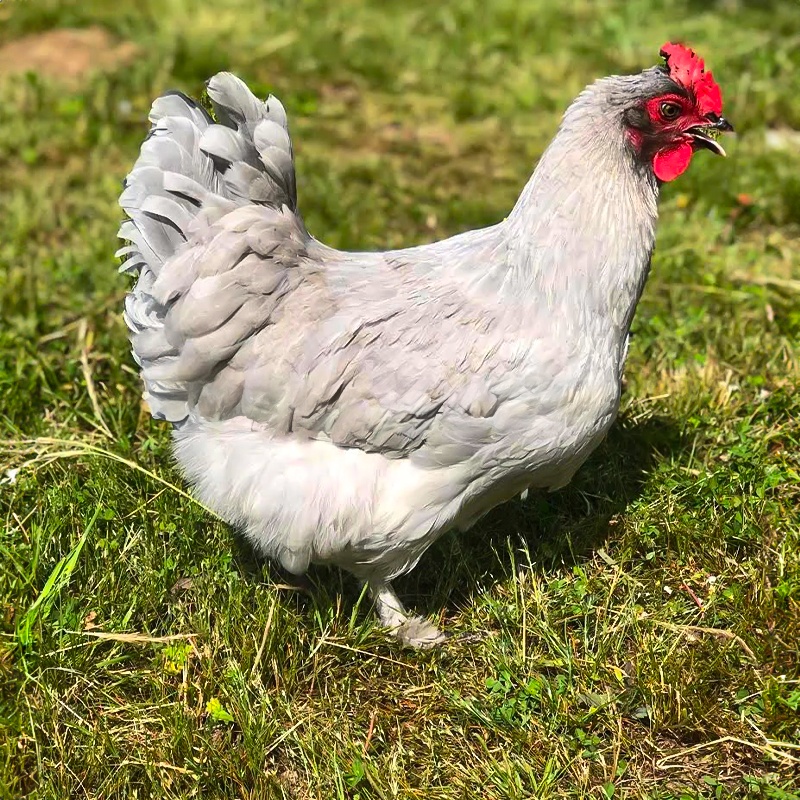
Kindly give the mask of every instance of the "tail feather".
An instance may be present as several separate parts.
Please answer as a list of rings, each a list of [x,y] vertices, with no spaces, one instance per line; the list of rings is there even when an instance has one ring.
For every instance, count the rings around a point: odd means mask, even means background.
[[[241,80],[229,73],[220,73],[208,81],[207,91],[217,117],[228,129],[236,132],[239,140],[247,143],[253,150],[247,154],[253,161],[246,158],[232,159],[226,154],[230,139],[225,140],[222,134],[212,142],[209,137],[204,139],[203,149],[214,157],[248,163],[260,171],[265,169],[275,184],[271,202],[278,206],[287,206],[293,211],[297,211],[296,183],[293,152],[285,109],[280,101],[271,94],[264,103],[256,99]]]
[[[296,211],[297,207],[293,153],[284,106],[271,95],[265,103],[257,99],[242,81],[228,73],[219,73],[208,82],[207,89],[217,121],[200,105],[180,92],[169,92],[154,101],[150,113],[151,130],[141,147],[139,158],[125,181],[119,202],[127,217],[120,227],[119,237],[127,242],[116,254],[124,260],[119,270],[137,275],[137,281],[126,300],[124,317],[129,328],[135,360],[153,376],[176,356],[175,348],[163,332],[167,307],[153,296],[153,285],[164,268],[169,275],[169,261],[194,236],[237,207],[253,203]],[[188,416],[188,401],[192,388],[189,382],[165,382],[145,378],[145,396],[155,417],[178,423]]]
[[[200,128],[204,125],[213,124],[214,120],[206,110],[198,103],[180,91],[172,90],[166,92],[153,102],[149,118],[151,123],[155,124],[163,117],[186,117],[190,119]]]
[[[223,124],[234,129],[253,140],[255,129],[266,119],[274,122],[288,133],[288,121],[284,107],[278,99],[270,95],[265,102],[259,101],[250,91],[244,82],[230,73],[222,72],[211,78],[207,83],[207,92],[218,120]]]

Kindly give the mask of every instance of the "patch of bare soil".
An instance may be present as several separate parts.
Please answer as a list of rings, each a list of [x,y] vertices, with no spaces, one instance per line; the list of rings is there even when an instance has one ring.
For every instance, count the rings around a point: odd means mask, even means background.
[[[110,71],[131,62],[138,54],[138,48],[133,42],[118,42],[102,27],[95,26],[83,29],[57,29],[18,38],[0,47],[0,77],[17,73],[34,72],[44,77],[75,85],[93,73]]]

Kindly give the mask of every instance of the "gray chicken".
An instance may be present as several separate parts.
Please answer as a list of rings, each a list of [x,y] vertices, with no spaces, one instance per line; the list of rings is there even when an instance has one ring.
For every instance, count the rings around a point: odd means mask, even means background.
[[[587,87],[573,103],[510,214],[501,223],[427,245],[385,252],[340,252],[310,236],[298,211],[293,156],[284,107],[274,96],[260,102],[233,74],[219,73],[206,86],[217,120],[180,92],[157,98],[150,113],[151,129],[119,200],[128,217],[120,229],[122,270],[138,277],[124,305],[134,356],[140,367],[152,416],[173,423],[174,455],[202,501],[245,534],[256,549],[299,575],[312,563],[336,564],[367,583],[381,621],[405,644],[427,648],[445,639],[425,618],[407,616],[389,581],[414,567],[428,547],[449,528],[466,529],[489,510],[528,489],[562,488],[603,438],[617,415],[630,323],[646,279],[654,244],[659,186],[683,173],[698,147],[724,154],[715,134],[733,129],[722,116],[721,92],[700,58],[682,45],[668,44],[660,51],[666,63],[631,76],[607,77]]]

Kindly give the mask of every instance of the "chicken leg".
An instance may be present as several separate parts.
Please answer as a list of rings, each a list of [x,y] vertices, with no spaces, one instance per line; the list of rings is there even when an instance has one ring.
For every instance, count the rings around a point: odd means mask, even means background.
[[[382,625],[391,630],[402,644],[409,647],[424,649],[432,648],[445,642],[446,637],[433,623],[421,616],[409,617],[401,602],[389,582],[370,581],[368,585],[369,591],[375,603],[377,612]]]

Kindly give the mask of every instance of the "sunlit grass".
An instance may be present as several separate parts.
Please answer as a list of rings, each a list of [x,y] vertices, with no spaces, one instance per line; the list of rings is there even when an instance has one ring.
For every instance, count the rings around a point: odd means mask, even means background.
[[[429,4],[244,2],[10,0],[0,3],[0,46],[24,34],[97,24],[140,49],[133,63],[65,85],[50,77],[0,75],[0,509],[0,798],[225,797],[256,798],[794,798],[800,761],[800,403],[797,390],[800,319],[800,10],[794,3],[499,0]],[[197,95],[212,72],[228,67],[287,105],[297,153],[301,209],[313,235],[336,247],[375,248],[417,243],[496,221],[506,214],[571,97],[596,76],[649,66],[667,38],[689,39],[712,65],[738,133],[726,161],[699,154],[687,175],[665,189],[653,272],[636,318],[621,420],[568,489],[501,508],[468,534],[446,536],[398,586],[405,600],[455,634],[482,634],[431,653],[404,652],[375,624],[360,586],[335,570],[316,570],[302,587],[256,559],[238,537],[188,495],[169,457],[169,431],[145,412],[120,313],[126,284],[113,262],[120,182],[135,157],[152,97],[173,86]]]

